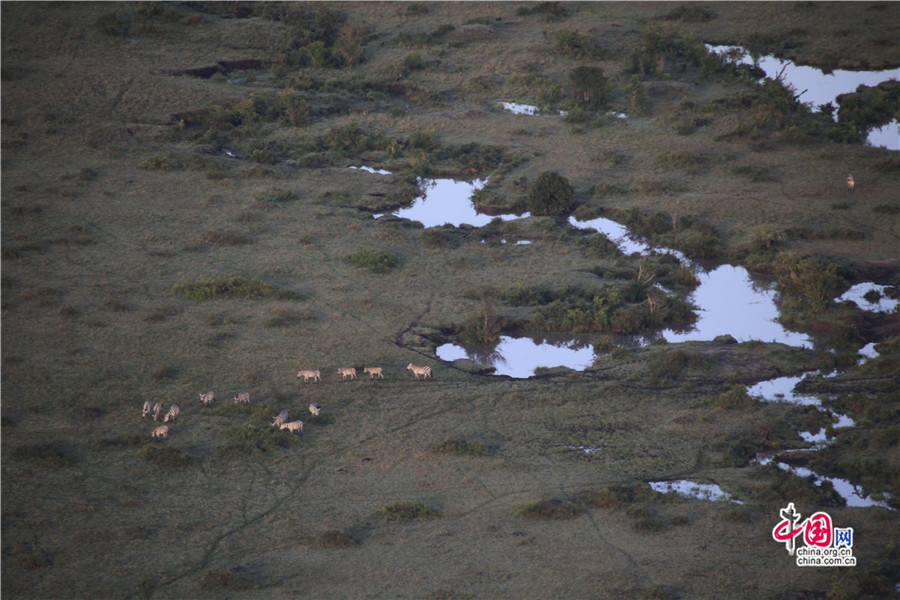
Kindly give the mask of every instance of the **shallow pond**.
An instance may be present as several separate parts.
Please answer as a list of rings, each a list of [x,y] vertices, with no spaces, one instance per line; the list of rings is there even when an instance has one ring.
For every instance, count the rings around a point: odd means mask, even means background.
[[[697,270],[699,285],[689,298],[698,308],[698,320],[688,332],[664,331],[660,334],[671,342],[698,340],[711,340],[720,335],[730,335],[739,341],[757,340],[777,342],[800,347],[811,347],[812,343],[808,335],[788,331],[777,322],[778,312],[775,292],[764,284],[755,282],[743,266],[721,265],[707,271]],[[448,343],[437,348],[436,353],[443,360],[451,361],[460,358],[468,358],[483,365],[495,367],[495,374],[519,378],[532,376],[535,368],[561,366],[582,370],[591,364],[594,357],[591,350],[572,340],[560,340],[555,343],[536,342],[530,338],[503,336],[493,352],[487,353],[478,348],[470,348]],[[581,222],[572,218],[568,221],[575,227],[592,229],[604,234],[628,254],[669,250],[654,248],[630,235],[624,226],[604,218]],[[652,338],[631,338],[641,344],[649,343]],[[446,220],[432,217],[432,222],[438,223]],[[672,252],[682,260],[687,260],[677,252]]]
[[[675,493],[682,496],[699,499],[714,501],[728,501],[740,504],[744,504],[739,500],[735,499],[728,493],[723,490],[716,484],[699,483],[688,480],[679,480],[675,481],[654,481],[648,482],[651,488],[655,491],[662,493]]]
[[[832,420],[832,428],[852,427],[856,424],[851,417],[822,408],[820,399],[815,396],[795,393],[794,388],[805,376],[781,377],[759,383],[748,389],[748,393],[765,401],[786,402],[806,406],[815,406],[827,413]],[[815,484],[821,486],[824,481],[830,482],[836,492],[846,500],[848,506],[866,507],[875,506],[891,508],[886,502],[866,496],[859,487],[844,479],[820,476],[807,468],[794,466],[776,460],[770,456],[758,456],[753,462],[763,465],[772,464],[783,470],[789,471],[800,477],[811,478]],[[807,450],[818,450],[831,443],[832,439],[828,437],[826,430],[821,429],[816,432],[798,432],[801,438],[813,446]]]
[[[609,219],[603,218],[581,221],[571,217],[568,222],[574,227],[603,233],[626,254],[655,252],[670,253],[694,268],[700,285],[688,296],[697,308],[698,320],[689,331],[664,330],[660,335],[671,342],[711,340],[720,335],[730,335],[739,341],[755,340],[782,343],[797,347],[812,347],[812,340],[805,334],[789,331],[778,323],[777,295],[770,285],[753,279],[744,267],[722,264],[705,270],[677,251],[655,247],[630,234],[626,227]],[[438,357],[446,361],[467,358],[485,366],[494,366],[496,374],[519,378],[532,376],[536,368],[562,366],[582,371],[596,359],[589,342],[562,336],[550,342],[545,338],[502,336],[499,344],[487,351],[483,348],[444,344],[436,349]],[[426,228],[449,224],[483,226],[498,217],[479,213],[471,200],[474,193],[486,184],[486,180],[460,181],[450,179],[422,180],[423,195],[410,207],[395,211],[393,215],[421,222]],[[862,309],[888,311],[894,310],[898,303],[884,295],[884,287],[872,284],[860,284],[847,291],[838,301],[853,300]],[[629,337],[616,340],[623,345],[648,344],[653,338]],[[873,290],[882,296],[876,301],[865,300],[864,296]],[[527,217],[523,215],[500,215],[500,219],[509,220]],[[365,167],[357,167],[378,175],[388,172]],[[528,244],[528,240],[519,240],[516,244]]]
[[[783,80],[795,89],[802,102],[812,104],[814,109],[829,102],[837,109],[837,95],[854,92],[860,84],[873,87],[884,81],[900,79],[900,69],[891,69],[880,71],[857,71],[837,70],[827,73],[814,67],[798,65],[772,56],[766,56],[759,59],[757,64],[765,73],[767,78],[774,79],[782,74]],[[895,119],[890,124],[871,130],[867,139],[869,144],[894,150],[900,150],[900,126]],[[706,46],[717,55],[738,48],[733,46]],[[753,60],[747,53],[741,62],[752,66]]]
[[[450,224],[458,227],[463,224],[479,227],[489,224],[496,217],[477,212],[472,201],[473,194],[488,182],[484,179],[470,181],[461,181],[450,179],[438,179],[434,180],[420,180],[420,185],[425,194],[414,201],[412,206],[394,211],[395,216],[420,222],[427,228]],[[520,218],[514,215],[502,215],[501,219],[508,220]]]
[[[836,302],[853,301],[860,309],[875,312],[884,312],[889,313],[896,310],[900,301],[891,298],[885,295],[886,291],[886,286],[876,284],[869,282],[857,284],[853,286],[838,298]]]

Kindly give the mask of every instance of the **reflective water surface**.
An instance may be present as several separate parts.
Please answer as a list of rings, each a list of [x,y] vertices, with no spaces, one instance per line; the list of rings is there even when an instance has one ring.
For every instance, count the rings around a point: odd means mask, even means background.
[[[814,109],[830,102],[837,110],[838,106],[836,98],[841,94],[855,92],[859,84],[873,87],[884,81],[900,79],[900,69],[891,69],[880,71],[859,71],[835,70],[828,74],[814,67],[798,65],[772,56],[760,57],[757,64],[765,73],[767,78],[774,79],[781,75],[784,81],[794,87],[802,102],[812,104]],[[867,139],[869,144],[894,150],[900,150],[900,126],[895,119],[889,124],[871,131]],[[706,46],[718,55],[738,47],[732,46]],[[747,53],[742,60],[742,64],[753,65],[753,58]]]

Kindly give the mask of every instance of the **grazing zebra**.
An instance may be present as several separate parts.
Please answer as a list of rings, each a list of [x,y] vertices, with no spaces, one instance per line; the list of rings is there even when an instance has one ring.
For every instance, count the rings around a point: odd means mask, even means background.
[[[853,174],[848,174],[846,181],[848,189],[852,191],[854,189],[855,183],[854,179],[852,175]]]
[[[210,406],[214,401],[215,397],[214,392],[210,391],[210,392],[200,394],[200,401],[206,406]]]
[[[297,372],[297,378],[304,377],[304,383],[308,382],[309,378],[312,378],[314,382],[317,381],[321,381],[321,375],[319,370],[302,369]]]
[[[153,421],[158,422],[161,413],[164,406],[160,403],[156,403],[153,408]]]
[[[174,422],[180,412],[180,408],[177,404],[173,404],[165,415],[164,419],[164,423],[168,423],[170,419]]]
[[[280,426],[280,430],[287,429],[292,432],[299,431],[302,435],[303,429],[303,422],[299,420],[296,421],[284,423]]]
[[[312,403],[309,406],[309,411],[312,415],[317,416],[319,416],[321,410],[318,404]]]
[[[249,392],[241,392],[234,398],[233,403],[243,403],[250,404],[250,396]]]
[[[152,411],[152,405],[150,401],[149,400],[144,402],[142,412],[142,418],[146,418]]]
[[[356,379],[356,369],[352,367],[346,368],[338,368],[337,372],[342,376],[342,380],[348,376],[352,379]]]
[[[152,437],[159,439],[160,438],[167,438],[169,431],[169,425],[163,425],[157,427],[153,429],[151,433]]]
[[[412,371],[418,381],[419,375],[423,375],[423,379],[429,377],[433,378],[432,373],[431,367],[427,366],[419,366],[409,363],[407,369]]]
[[[364,367],[364,373],[370,375],[370,378],[375,378],[376,374],[380,379],[384,379],[383,373],[383,369],[380,367]]]
[[[288,411],[284,410],[275,417],[274,418],[272,424],[273,427],[280,427],[287,421],[288,415]]]

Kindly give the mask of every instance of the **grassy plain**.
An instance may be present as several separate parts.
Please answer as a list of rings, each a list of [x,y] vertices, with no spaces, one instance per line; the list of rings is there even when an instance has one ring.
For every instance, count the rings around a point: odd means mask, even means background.
[[[654,72],[632,72],[632,58],[654,28],[711,43],[732,43],[830,67],[896,67],[897,3],[838,3],[673,3],[353,3],[299,4],[4,3],[3,8],[3,104],[2,593],[12,598],[257,598],[287,594],[318,598],[761,598],[880,597],[899,581],[896,510],[846,508],[827,488],[747,461],[758,452],[806,447],[797,429],[827,425],[816,410],[755,402],[740,388],[782,374],[844,364],[840,378],[809,381],[856,421],[815,466],[899,499],[897,318],[836,306],[796,321],[840,344],[807,351],[763,342],[654,344],[641,349],[611,348],[609,334],[598,334],[599,359],[583,373],[555,369],[525,381],[489,376],[463,362],[443,363],[433,351],[488,305],[509,323],[525,324],[534,308],[506,303],[499,291],[520,285],[556,290],[640,282],[642,265],[545,216],[495,230],[532,245],[495,244],[496,231],[457,229],[429,237],[419,225],[371,215],[409,202],[415,175],[489,176],[497,205],[517,205],[541,171],[558,171],[574,186],[579,215],[691,217],[675,231],[651,232],[698,253],[743,262],[784,282],[804,276],[796,256],[832,263],[843,287],[866,276],[897,286],[899,168],[895,152],[829,140],[816,116],[789,110],[783,124],[749,98],[756,85],[730,72],[704,73],[670,46]],[[798,568],[770,532],[788,501],[805,515],[827,509],[837,526],[854,528],[856,569]],[[718,483],[743,505],[653,494],[645,482],[681,478]],[[567,75],[582,64],[601,68],[607,80],[604,105],[578,111]],[[183,408],[167,441],[153,441],[139,410],[145,399]],[[571,118],[514,115],[497,107],[503,100],[575,111]],[[284,408],[307,423],[302,437],[272,430],[268,422]],[[855,351],[876,341],[882,357],[854,368]],[[431,365],[435,378],[416,382],[407,363]],[[297,368],[321,369],[323,382],[303,384]],[[336,369],[355,365],[361,379],[342,382]],[[361,376],[368,364],[385,367],[384,381]],[[389,177],[347,168],[364,164],[393,171]],[[214,389],[217,405],[203,409],[197,394]],[[240,390],[251,392],[251,407],[230,404]],[[851,194],[843,183],[850,171],[859,183]],[[318,418],[306,412],[311,400],[324,407]]]

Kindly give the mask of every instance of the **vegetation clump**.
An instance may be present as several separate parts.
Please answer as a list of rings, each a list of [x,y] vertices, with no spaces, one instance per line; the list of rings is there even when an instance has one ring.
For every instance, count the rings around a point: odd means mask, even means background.
[[[605,75],[600,67],[580,66],[569,73],[569,81],[572,88],[573,98],[577,105],[597,109],[602,108],[606,105],[609,94],[609,85]]]
[[[355,267],[366,269],[374,273],[382,274],[387,273],[401,264],[399,258],[382,250],[370,248],[362,248],[346,256],[344,260]]]
[[[56,468],[66,466],[70,464],[72,460],[58,443],[44,443],[42,444],[31,444],[19,446],[13,449],[10,455],[12,459],[17,460],[30,462],[35,465],[44,468]]]
[[[376,510],[369,515],[369,519],[378,519],[388,521],[394,521],[407,522],[417,519],[438,517],[439,513],[430,507],[420,502],[410,503],[397,502]]]
[[[275,286],[257,279],[247,279],[239,276],[226,279],[209,279],[194,281],[187,281],[177,284],[173,288],[174,293],[188,299],[197,300],[208,300],[220,297],[241,298],[260,297],[269,297],[276,293]]]
[[[358,543],[351,536],[339,530],[331,529],[325,531],[316,537],[315,543],[318,547],[325,548],[345,548],[354,546]]]
[[[148,445],[138,450],[138,456],[154,465],[162,467],[181,469],[191,466],[194,462],[192,458],[179,449],[169,446]]]
[[[276,451],[290,448],[299,444],[300,436],[290,431],[277,429],[268,425],[263,425],[253,422],[249,422],[240,425],[236,425],[225,429],[224,434],[231,441],[224,446],[217,448],[216,453],[223,458],[238,458],[253,455],[268,454]]]
[[[487,456],[491,453],[489,449],[483,442],[475,442],[464,440],[456,440],[454,439],[434,444],[431,449],[438,454],[447,454],[461,456]]]
[[[258,589],[262,587],[255,579],[248,575],[231,570],[210,570],[205,573],[199,584],[200,588],[207,591],[232,591]]]
[[[555,216],[571,214],[576,206],[574,189],[568,179],[556,172],[548,171],[540,174],[530,188],[527,195],[526,205],[531,214],[537,216]]]
[[[578,517],[583,511],[581,507],[574,503],[555,499],[553,500],[541,500],[533,502],[514,508],[512,514],[516,516],[534,519],[551,520],[564,520]]]

